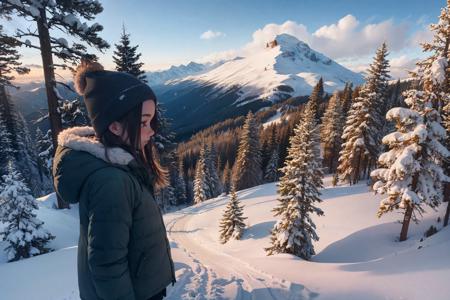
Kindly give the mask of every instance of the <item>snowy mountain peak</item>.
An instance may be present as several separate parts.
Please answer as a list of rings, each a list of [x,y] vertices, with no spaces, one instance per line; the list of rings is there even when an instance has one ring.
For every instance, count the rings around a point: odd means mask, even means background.
[[[283,33],[284,34],[280,34],[275,37],[275,40],[280,47],[285,48],[295,47],[299,45],[300,43],[302,46],[306,46],[306,48],[310,49],[310,47],[305,43],[299,40],[295,37],[289,34]]]
[[[293,36],[288,34],[281,34],[277,35],[274,41],[280,47],[280,51],[283,53],[282,57],[293,57],[297,56],[305,59],[315,63],[320,63],[326,65],[330,65],[334,62],[331,59],[320,53],[310,48],[309,45]]]
[[[352,82],[356,85],[363,84],[363,77],[359,74],[353,72],[340,65],[324,55],[310,48],[307,44],[288,34],[279,34],[274,40],[266,42],[266,47],[259,51],[255,51],[243,58],[229,61],[215,68],[197,75],[189,76],[173,82],[172,85],[190,83],[190,89],[194,85],[206,86],[215,85],[215,89],[208,93],[208,97],[217,98],[230,91],[234,91],[238,88],[238,99],[233,103],[239,106],[253,101],[262,100],[276,101],[294,96],[309,95],[321,76],[324,81],[324,88],[327,93],[331,93],[337,89],[343,89],[346,82]]]

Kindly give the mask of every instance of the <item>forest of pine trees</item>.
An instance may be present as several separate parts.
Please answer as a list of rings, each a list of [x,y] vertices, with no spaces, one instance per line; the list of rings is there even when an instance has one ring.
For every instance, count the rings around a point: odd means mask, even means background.
[[[431,42],[423,44],[423,52],[429,56],[419,61],[410,81],[390,82],[388,45],[384,43],[377,49],[362,87],[347,81],[343,90],[337,90],[331,95],[324,91],[324,78],[320,78],[308,96],[290,98],[259,111],[246,111],[244,115],[215,124],[193,135],[189,140],[177,143],[162,103],[156,104],[158,127],[154,140],[161,161],[169,175],[169,184],[155,192],[156,200],[162,209],[172,206],[197,204],[225,193],[231,197],[221,221],[220,239],[224,244],[231,238],[240,239],[245,227],[243,209],[235,192],[265,183],[278,182],[278,205],[273,211],[278,220],[271,232],[271,244],[266,250],[268,254],[291,253],[308,260],[315,254],[313,242],[320,239],[310,214],[324,215],[318,206],[324,172],[333,176],[335,184],[356,184],[363,180],[377,193],[385,195],[377,212],[378,216],[398,209],[403,215],[400,241],[406,240],[410,219],[418,223],[425,206],[436,208],[447,201],[443,225],[447,227],[450,214],[449,142],[450,114],[450,69],[449,65],[450,21],[450,0],[439,16],[439,22],[431,26],[434,36]],[[15,260],[51,251],[45,244],[54,237],[43,228],[43,223],[34,217],[37,206],[34,198],[52,192],[51,173],[52,159],[58,133],[65,128],[89,124],[82,101],[63,99],[58,92],[55,71],[59,67],[72,69],[82,58],[97,59],[88,49],[105,50],[110,45],[98,35],[104,28],[97,23],[89,25],[80,21],[80,17],[92,21],[103,9],[99,2],[88,5],[84,2],[50,1],[39,5],[36,11],[30,9],[32,1],[0,1],[0,13],[4,18],[15,17],[36,27],[36,31],[21,28],[13,35],[7,35],[0,24],[0,201],[0,220],[8,224],[1,238],[9,243],[8,260]],[[51,130],[43,132],[38,128],[32,137],[26,122],[11,100],[8,90],[14,87],[14,75],[27,73],[17,49],[23,45],[36,50],[42,59],[48,107],[47,121]],[[123,26],[119,41],[115,45],[113,60],[116,70],[129,73],[146,83],[146,77],[137,44],[132,46],[131,35]],[[17,226],[19,221],[28,222],[29,231],[23,233]],[[263,123],[280,112],[280,120],[269,125]],[[69,207],[58,198],[58,208]],[[19,239],[31,235],[26,244]]]

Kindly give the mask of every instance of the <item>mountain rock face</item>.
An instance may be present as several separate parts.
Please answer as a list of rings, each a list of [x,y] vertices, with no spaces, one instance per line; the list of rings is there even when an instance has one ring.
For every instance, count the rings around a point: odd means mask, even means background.
[[[224,119],[247,113],[249,109],[253,111],[291,97],[309,95],[317,82],[322,77],[324,81],[324,92],[331,93],[337,89],[343,89],[346,82],[351,82],[355,85],[362,84],[364,80],[361,74],[353,72],[320,53],[312,49],[305,43],[288,34],[277,35],[275,40],[268,41],[265,46],[244,57],[238,57],[201,73],[166,82],[163,89],[157,89],[157,93],[161,102],[165,103],[168,115],[172,120],[175,131],[182,134],[192,132]]]

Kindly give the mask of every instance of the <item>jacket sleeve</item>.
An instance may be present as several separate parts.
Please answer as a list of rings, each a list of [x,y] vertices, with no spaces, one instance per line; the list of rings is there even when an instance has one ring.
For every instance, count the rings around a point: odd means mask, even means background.
[[[109,299],[134,300],[135,297],[128,264],[128,246],[132,221],[133,201],[132,181],[124,174],[117,174],[118,170],[111,170],[111,168],[106,168],[97,172],[90,179],[89,207],[88,244],[88,263],[96,291],[97,295],[102,299],[109,300]]]

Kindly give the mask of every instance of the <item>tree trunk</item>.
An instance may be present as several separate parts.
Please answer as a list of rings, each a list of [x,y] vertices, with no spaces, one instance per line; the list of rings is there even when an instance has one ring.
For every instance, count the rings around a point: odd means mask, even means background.
[[[406,240],[410,221],[412,216],[413,209],[413,205],[411,203],[406,209],[400,235],[400,242]],[[415,191],[417,186],[419,173],[417,173],[413,176],[411,188],[414,192]]]
[[[40,17],[37,22],[38,33],[39,33],[40,48],[43,66],[44,75],[47,98],[48,105],[49,119],[52,135],[53,149],[56,150],[57,146],[57,137],[62,129],[61,118],[58,112],[58,98],[55,92],[56,85],[51,48],[50,38],[46,15],[45,8],[40,9]],[[59,197],[57,197],[57,202],[58,208],[70,208],[69,204],[64,201]]]
[[[410,204],[407,208],[405,213],[400,236],[400,242],[403,241],[405,241],[407,239],[407,235],[410,221],[412,214],[413,209],[411,205]]]
[[[359,148],[357,161],[355,169],[353,176],[352,183],[355,184],[358,182],[360,174],[361,156],[361,151]]]

